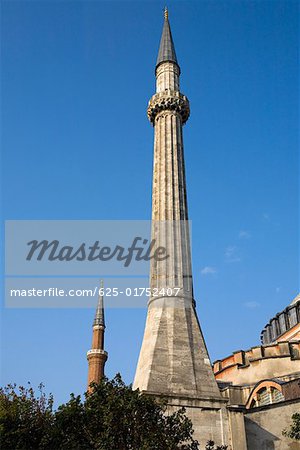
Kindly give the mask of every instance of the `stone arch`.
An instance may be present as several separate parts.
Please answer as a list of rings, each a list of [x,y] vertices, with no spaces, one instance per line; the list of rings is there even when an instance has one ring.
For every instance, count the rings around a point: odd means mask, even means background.
[[[251,392],[246,403],[246,409],[252,408],[258,406],[259,406],[258,395],[265,392],[265,391],[269,393],[270,395],[270,405],[271,403],[275,403],[279,400],[272,401],[272,390],[280,393],[283,398],[282,388],[281,384],[279,382],[272,380],[264,380],[259,382],[254,386],[254,387]]]

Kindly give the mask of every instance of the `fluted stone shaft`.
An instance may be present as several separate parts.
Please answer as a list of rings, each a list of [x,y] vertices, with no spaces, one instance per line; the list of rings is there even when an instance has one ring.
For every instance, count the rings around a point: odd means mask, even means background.
[[[190,247],[187,205],[185,183],[185,173],[183,153],[182,126],[182,120],[179,112],[166,110],[158,114],[155,119],[155,133],[154,156],[152,211],[152,239],[155,239],[157,245],[166,248],[169,257],[163,261],[151,260],[150,288],[182,288],[184,295],[192,300],[193,291],[192,284]]]

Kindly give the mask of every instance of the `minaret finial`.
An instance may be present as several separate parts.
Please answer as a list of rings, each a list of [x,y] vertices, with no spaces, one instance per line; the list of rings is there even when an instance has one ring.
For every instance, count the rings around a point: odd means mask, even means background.
[[[167,6],[165,6],[164,11],[164,16],[165,20],[168,20],[168,10]]]

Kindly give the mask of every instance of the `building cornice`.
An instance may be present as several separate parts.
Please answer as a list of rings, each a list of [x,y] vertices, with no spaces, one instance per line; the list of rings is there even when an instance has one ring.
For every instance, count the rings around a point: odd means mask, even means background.
[[[292,302],[289,306],[288,306],[282,311],[278,313],[268,322],[264,328],[261,333],[261,341],[264,345],[272,343],[276,341],[286,333],[292,329],[300,323],[300,296],[298,295]]]

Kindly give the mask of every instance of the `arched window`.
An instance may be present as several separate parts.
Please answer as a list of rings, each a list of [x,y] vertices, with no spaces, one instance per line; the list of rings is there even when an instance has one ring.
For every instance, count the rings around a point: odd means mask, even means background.
[[[257,392],[257,406],[262,406],[267,405],[271,403],[271,398],[270,393],[266,387],[263,388]]]
[[[284,400],[284,396],[283,396],[280,384],[276,382],[269,380],[271,381],[265,381],[256,386],[253,390],[246,404],[246,408],[253,408],[267,405],[280,402]]]
[[[282,392],[277,389],[273,387],[271,389],[272,403],[276,403],[284,400],[284,396],[283,396]]]

